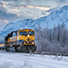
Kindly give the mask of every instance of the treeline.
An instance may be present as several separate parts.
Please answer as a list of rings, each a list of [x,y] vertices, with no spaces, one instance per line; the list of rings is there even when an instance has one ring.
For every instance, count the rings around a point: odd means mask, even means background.
[[[60,24],[62,25],[57,24],[59,25],[55,26],[52,28],[51,29],[47,28],[42,29],[40,26],[40,25],[36,28],[35,29],[36,33],[35,31],[36,38],[35,40],[37,47],[37,51],[35,52],[45,52],[43,51],[48,52],[51,54],[55,54],[60,53],[63,55],[68,55],[68,29],[64,23]]]

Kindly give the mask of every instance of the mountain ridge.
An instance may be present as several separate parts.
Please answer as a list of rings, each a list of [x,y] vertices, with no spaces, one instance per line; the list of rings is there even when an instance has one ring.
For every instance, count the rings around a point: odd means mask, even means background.
[[[67,26],[68,24],[67,25],[68,21],[68,6],[66,6],[68,5],[64,6],[59,9],[53,11],[47,16],[46,16],[36,19],[32,20],[34,19],[29,19],[19,20],[16,22],[15,23],[13,22],[8,23],[0,32],[0,37],[6,36],[7,34],[13,31],[25,28],[33,29],[39,25],[39,23],[42,28],[49,27],[47,28],[51,28],[55,26],[53,25],[57,26],[57,24],[60,24],[64,22]]]

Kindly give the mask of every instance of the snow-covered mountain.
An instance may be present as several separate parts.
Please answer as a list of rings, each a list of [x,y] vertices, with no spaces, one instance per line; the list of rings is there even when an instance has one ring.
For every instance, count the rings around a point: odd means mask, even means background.
[[[42,28],[48,27],[51,28],[55,25],[55,26],[59,23],[60,24],[64,22],[67,26],[68,24],[67,25],[68,21],[68,6],[63,6],[63,7],[57,10],[52,11],[48,16],[42,17],[34,20],[32,19],[28,19],[20,20],[16,22],[15,23],[11,22],[4,27],[0,32],[0,37],[6,36],[6,35],[12,31],[13,31],[25,28],[34,29],[34,27],[36,27],[40,24]]]

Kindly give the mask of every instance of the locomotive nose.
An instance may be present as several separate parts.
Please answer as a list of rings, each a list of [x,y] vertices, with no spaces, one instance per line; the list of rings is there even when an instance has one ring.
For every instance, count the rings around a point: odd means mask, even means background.
[[[27,38],[27,41],[30,41],[30,38]]]
[[[28,33],[27,38],[28,36],[27,41],[30,41],[30,37],[29,39],[30,35]]]

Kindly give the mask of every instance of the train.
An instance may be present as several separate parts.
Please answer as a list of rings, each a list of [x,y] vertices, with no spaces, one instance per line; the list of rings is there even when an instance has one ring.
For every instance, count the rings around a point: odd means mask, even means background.
[[[37,48],[35,44],[35,31],[31,29],[23,29],[19,30],[13,31],[11,33],[7,34],[7,36],[1,39],[0,40],[0,49],[5,49],[7,51],[11,51],[24,52],[29,53],[31,50],[31,52],[35,52]]]

